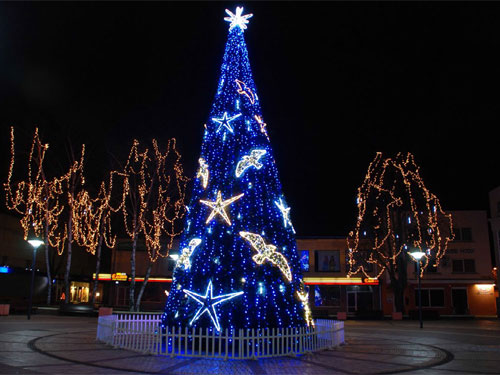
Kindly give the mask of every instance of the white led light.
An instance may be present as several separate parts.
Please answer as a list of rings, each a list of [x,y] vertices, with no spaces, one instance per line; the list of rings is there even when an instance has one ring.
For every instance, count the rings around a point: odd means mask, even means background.
[[[237,164],[235,173],[237,178],[238,178],[243,174],[246,169],[253,166],[257,169],[262,168],[263,164],[258,161],[262,156],[266,154],[267,150],[257,149],[251,151],[250,155],[244,155],[241,159]]]
[[[280,209],[282,216],[283,216],[284,226],[286,228],[287,228],[289,224],[292,230],[294,234],[295,232],[295,231],[290,219],[290,207],[287,207],[285,203],[284,203],[280,197],[279,202],[275,201],[276,206]]]
[[[237,26],[242,30],[248,29],[247,28],[246,24],[250,22],[247,20],[253,16],[253,14],[249,14],[243,15],[242,14],[244,8],[242,7],[237,7],[235,13],[233,13],[229,10],[225,8],[225,11],[229,17],[225,17],[224,20],[231,23],[230,24],[229,30],[230,30]]]
[[[200,307],[190,322],[190,325],[201,317],[205,312],[209,315],[216,329],[220,332],[220,326],[215,306],[240,295],[243,294],[243,291],[221,295],[214,297],[213,294],[213,290],[212,281],[210,280],[208,285],[204,296],[185,289],[182,290],[185,294],[193,299],[201,305]]]
[[[213,121],[218,123],[219,125],[218,129],[216,130],[217,134],[223,126],[224,127],[232,133],[233,133],[233,129],[230,122],[241,116],[242,114],[240,113],[236,115],[229,117],[227,112],[224,112],[222,118],[212,118]]]
[[[207,186],[209,177],[209,172],[208,165],[204,159],[203,158],[199,158],[199,169],[198,169],[196,177],[201,179],[204,190]]]
[[[266,244],[263,238],[258,234],[243,231],[238,234],[249,242],[254,250],[258,251],[252,258],[256,263],[260,265],[267,260],[274,265],[278,267],[286,279],[290,282],[292,279],[292,274],[288,263],[284,255],[276,251],[276,246],[270,244]]]
[[[183,249],[181,254],[176,264],[176,267],[181,267],[179,266],[183,265],[185,270],[187,270],[191,267],[191,263],[190,258],[195,249],[202,241],[201,239],[197,238],[193,238],[189,243],[188,247]]]
[[[212,211],[206,221],[206,225],[218,214],[225,220],[228,225],[231,225],[231,222],[224,208],[245,195],[243,194],[239,195],[223,201],[221,195],[220,189],[217,194],[217,198],[216,201],[212,201],[200,200],[201,203],[206,205],[212,208]]]

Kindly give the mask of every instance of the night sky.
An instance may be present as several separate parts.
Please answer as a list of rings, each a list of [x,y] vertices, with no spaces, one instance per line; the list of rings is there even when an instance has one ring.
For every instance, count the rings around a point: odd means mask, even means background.
[[[294,223],[298,236],[345,235],[353,226],[357,212],[355,202],[356,190],[377,150],[392,155],[399,151],[413,151],[427,187],[439,197],[444,209],[487,209],[488,190],[500,184],[500,137],[492,132],[499,128],[500,86],[500,3],[406,2],[250,3],[109,3],[0,3],[0,100],[1,180],[7,175],[9,126],[15,126],[20,151],[30,140],[34,127],[38,126],[45,142],[51,143],[50,170],[58,174],[67,164],[68,139],[76,149],[83,141],[88,149],[87,175],[91,186],[118,160],[124,160],[134,137],[147,144],[153,137],[165,145],[168,138],[176,136],[188,176],[194,177],[204,129],[216,88],[229,23],[223,21],[225,7],[233,10],[237,4],[254,14],[245,35],[260,101]]]

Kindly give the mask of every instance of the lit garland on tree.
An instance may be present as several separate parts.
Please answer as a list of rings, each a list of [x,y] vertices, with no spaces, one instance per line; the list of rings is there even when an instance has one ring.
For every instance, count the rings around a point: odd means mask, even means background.
[[[173,281],[163,317],[163,327],[203,327],[216,330],[246,328],[303,327],[312,323],[308,303],[308,293],[303,283],[296,243],[288,207],[278,205],[284,198],[252,75],[243,33],[251,15],[243,15],[243,8],[237,8],[235,14],[227,10],[226,21],[230,22],[229,34],[223,59],[218,88],[209,118],[209,123],[205,125],[197,179],[194,185],[183,234],[180,243],[181,254],[173,275]]]
[[[4,184],[4,189],[6,193],[6,207],[16,212],[22,216],[20,221],[24,234],[24,240],[28,238],[31,230],[36,237],[45,239],[51,247],[56,248],[60,255],[63,250],[67,232],[61,229],[59,218],[64,208],[63,200],[63,182],[68,178],[67,174],[51,180],[46,179],[43,168],[46,152],[49,148],[49,144],[43,144],[39,138],[38,129],[35,130],[28,158],[27,178],[14,184],[12,180],[14,171],[15,157],[14,128],[11,128],[11,156],[7,180]]]
[[[370,164],[363,183],[358,189],[357,199],[358,215],[356,226],[347,239],[349,251],[349,276],[358,273],[371,277],[366,270],[366,264],[376,264],[379,278],[386,269],[388,271],[395,294],[396,303],[400,305],[406,282],[406,254],[415,247],[426,254],[421,261],[421,273],[434,261],[433,267],[437,267],[447,248],[448,243],[453,239],[452,215],[444,212],[437,197],[426,188],[412,154],[398,153],[395,158],[383,158],[381,153],[377,153],[376,157]],[[370,243],[368,248],[361,243]]]
[[[64,208],[62,201],[63,195],[63,182],[69,176],[65,175],[60,178],[47,179],[44,170],[44,161],[49,145],[41,142],[37,128],[33,137],[28,159],[27,178],[14,184],[12,180],[15,162],[14,128],[12,126],[10,135],[11,147],[11,156],[7,180],[4,186],[6,197],[6,207],[10,210],[14,211],[21,215],[20,223],[23,229],[24,239],[28,238],[30,231],[36,236],[44,239],[46,268],[48,285],[47,292],[47,304],[51,304],[52,280],[50,267],[49,252],[50,247],[56,248],[59,255],[62,253],[67,235],[66,228],[61,226],[60,216]]]
[[[184,175],[180,154],[176,148],[176,139],[170,139],[164,153],[160,152],[156,140],[152,140],[153,152],[146,148],[142,153],[139,149],[139,142],[134,139],[127,161],[123,170],[120,174],[123,178],[121,209],[123,214],[123,221],[125,230],[132,242],[131,261],[130,308],[137,311],[140,306],[140,301],[149,278],[153,263],[160,257],[167,257],[169,252],[172,247],[174,238],[184,231],[179,224],[185,213],[185,191],[188,179]],[[139,238],[144,240],[148,256],[148,264],[143,283],[136,300],[135,295],[135,279],[136,251]]]

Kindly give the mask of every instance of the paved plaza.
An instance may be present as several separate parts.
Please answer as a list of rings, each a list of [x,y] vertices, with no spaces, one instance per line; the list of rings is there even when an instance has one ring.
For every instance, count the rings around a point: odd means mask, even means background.
[[[0,316],[0,374],[213,374],[440,374],[500,374],[500,320],[444,320],[425,322],[425,328],[420,330],[416,321],[347,321],[345,326],[346,344],[336,349],[303,356],[256,360],[229,360],[157,357],[114,348],[95,342],[97,318],[36,315],[28,322],[25,316]]]

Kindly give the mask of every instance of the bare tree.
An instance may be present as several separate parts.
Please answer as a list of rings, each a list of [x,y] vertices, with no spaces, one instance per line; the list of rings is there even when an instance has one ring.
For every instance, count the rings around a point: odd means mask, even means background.
[[[26,179],[13,184],[13,177],[15,162],[14,128],[11,128],[11,147],[10,151],[11,157],[7,180],[4,184],[4,188],[6,195],[6,205],[8,209],[16,212],[22,216],[20,221],[24,234],[25,241],[31,233],[40,238],[44,238],[45,246],[45,256],[48,285],[47,304],[51,304],[52,281],[50,261],[50,247],[55,248],[61,254],[66,238],[66,232],[60,228],[59,217],[64,208],[61,201],[63,193],[61,184],[65,177],[47,180],[43,166],[48,145],[41,142],[37,128],[34,134],[29,154]]]
[[[387,271],[393,291],[396,311],[404,312],[404,294],[407,284],[407,253],[414,247],[427,254],[421,261],[421,273],[429,266],[437,267],[447,248],[448,242],[453,239],[452,215],[444,212],[437,197],[426,188],[420,174],[412,153],[398,153],[395,158],[383,158],[382,153],[378,153],[370,164],[363,183],[358,189],[357,199],[358,215],[355,229],[348,234],[350,275],[362,272],[367,278],[366,263],[377,265],[378,277]],[[360,247],[361,240],[370,244],[369,248]]]
[[[165,257],[172,246],[173,238],[183,230],[175,228],[185,213],[184,199],[186,186],[188,179],[184,176],[180,160],[181,156],[176,149],[175,139],[170,139],[165,154],[159,150],[156,140],[153,140],[153,153],[146,149],[140,153],[139,148],[139,142],[135,139],[123,171],[124,176],[122,210],[123,214],[125,231],[132,241],[131,256],[131,275],[129,301],[130,311],[139,310],[140,302],[149,278],[153,264],[160,256]],[[140,239],[143,240],[147,249],[148,263],[146,274],[140,291],[136,299],[135,293],[137,244]]]
[[[92,303],[96,304],[96,294],[98,285],[102,247],[104,243],[109,248],[114,248],[116,241],[116,234],[112,234],[111,225],[111,215],[121,210],[121,205],[115,208],[111,205],[111,198],[113,186],[113,176],[118,173],[114,171],[109,174],[109,179],[108,183],[102,182],[96,198],[91,198],[87,190],[82,190],[78,193],[75,206],[73,219],[76,224],[75,231],[75,238],[78,245],[83,247],[89,252],[96,255],[96,269],[92,295]]]
[[[82,145],[80,160],[76,160],[72,149],[70,149],[70,155],[72,163],[68,171],[62,178],[62,187],[64,190],[66,198],[65,204],[66,208],[66,219],[64,225],[66,226],[67,240],[67,261],[64,275],[65,293],[65,302],[66,304],[70,302],[70,281],[69,279],[72,259],[73,243],[79,236],[74,234],[78,232],[74,229],[79,225],[78,220],[75,220],[76,212],[79,208],[78,197],[78,193],[83,187],[85,180],[83,173],[85,150],[85,146]]]

